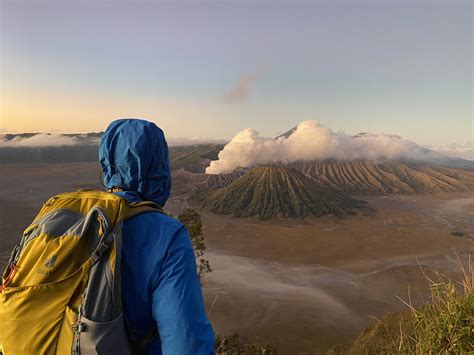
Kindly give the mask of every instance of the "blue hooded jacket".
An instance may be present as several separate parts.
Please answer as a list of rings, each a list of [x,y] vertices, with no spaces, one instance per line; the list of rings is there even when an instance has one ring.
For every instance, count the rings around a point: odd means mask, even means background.
[[[214,354],[214,333],[206,314],[199,281],[196,270],[195,257],[190,238],[186,228],[178,221],[166,215],[154,211],[141,214],[126,221],[123,228],[122,265],[122,294],[124,314],[136,338],[141,339],[148,335],[155,321],[159,334],[148,348],[145,354],[184,355]],[[103,173],[103,181],[106,188],[119,187],[124,191],[117,193],[130,201],[150,200],[163,207],[170,194],[171,180],[167,144],[162,130],[152,122],[136,119],[119,119],[110,124],[100,141],[99,158]]]

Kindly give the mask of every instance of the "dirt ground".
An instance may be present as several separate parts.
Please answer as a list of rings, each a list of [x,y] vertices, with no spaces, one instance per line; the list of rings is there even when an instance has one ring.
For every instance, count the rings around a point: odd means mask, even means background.
[[[318,219],[261,221],[219,216],[203,211],[204,230],[208,248],[207,256],[214,271],[205,276],[203,289],[209,316],[217,333],[226,334],[237,332],[251,337],[256,336],[277,347],[279,354],[322,354],[330,347],[351,342],[373,319],[404,307],[398,298],[407,299],[409,286],[413,302],[418,303],[427,298],[427,285],[420,268],[435,268],[446,274],[455,276],[459,268],[457,256],[464,261],[474,252],[474,192],[435,195],[375,197],[366,198],[375,211],[371,216],[359,215],[341,218],[327,217]],[[47,198],[57,193],[82,188],[98,188],[98,165],[90,163],[76,164],[2,165],[0,173],[0,268],[4,267],[11,249],[29,222]],[[186,205],[182,196],[172,196],[166,208],[175,215]]]

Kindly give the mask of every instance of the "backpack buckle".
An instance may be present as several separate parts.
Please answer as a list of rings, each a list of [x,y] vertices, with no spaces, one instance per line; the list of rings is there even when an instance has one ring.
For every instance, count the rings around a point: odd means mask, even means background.
[[[94,263],[96,263],[109,248],[110,248],[111,244],[105,240],[104,241],[100,243],[96,249],[92,254],[91,256]]]
[[[16,262],[18,252],[20,248],[20,245],[18,244],[16,244],[10,255],[9,262],[9,264],[14,262],[15,260]]]
[[[87,325],[78,320],[78,321],[72,324],[72,330],[76,333],[78,333],[85,332],[87,328]]]

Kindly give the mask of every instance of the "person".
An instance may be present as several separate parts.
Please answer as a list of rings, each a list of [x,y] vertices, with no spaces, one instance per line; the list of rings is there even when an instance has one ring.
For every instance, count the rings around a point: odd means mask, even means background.
[[[205,311],[192,243],[187,230],[183,224],[165,214],[157,212],[145,212],[124,222],[122,233],[122,299],[124,316],[128,325],[130,336],[147,344],[144,354],[185,355],[214,354],[214,333]],[[108,190],[116,193],[131,202],[147,200],[154,202],[163,207],[170,195],[171,185],[170,167],[167,144],[163,131],[154,123],[139,119],[119,119],[111,123],[101,138],[99,148],[99,159],[102,170],[102,182]],[[154,337],[149,334],[154,329],[158,330]]]

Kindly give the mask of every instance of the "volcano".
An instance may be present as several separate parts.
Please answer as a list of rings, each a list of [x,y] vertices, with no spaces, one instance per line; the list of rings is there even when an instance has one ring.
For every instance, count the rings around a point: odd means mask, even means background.
[[[206,192],[200,199],[202,204],[215,213],[233,215],[237,217],[256,217],[262,219],[268,219],[280,216],[286,218],[302,218],[308,216],[321,216],[331,214],[340,216],[355,213],[356,209],[363,206],[363,202],[353,199],[334,189],[323,188],[315,181],[294,168],[270,166],[265,166],[252,169],[226,187]]]

